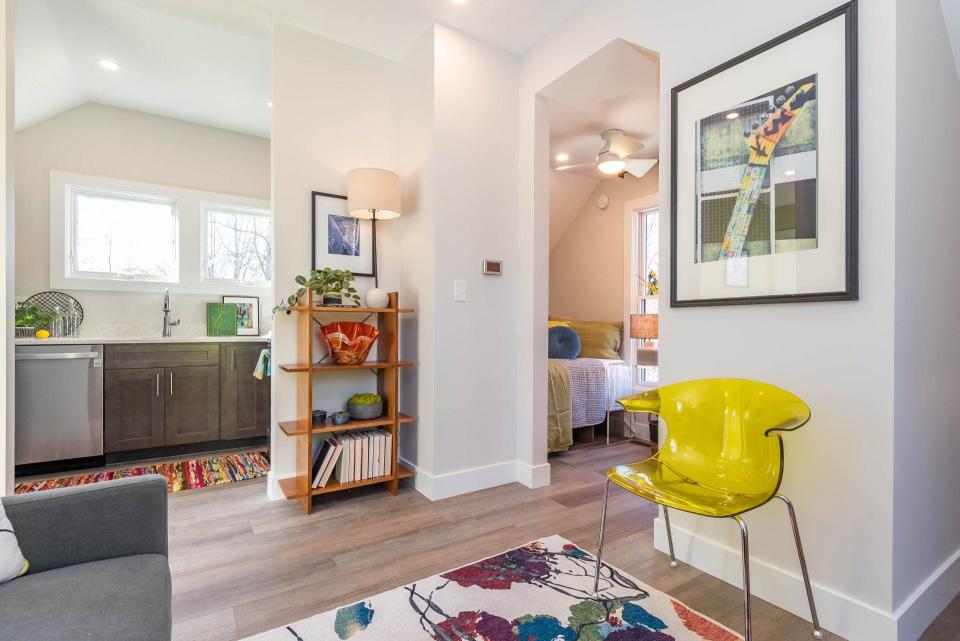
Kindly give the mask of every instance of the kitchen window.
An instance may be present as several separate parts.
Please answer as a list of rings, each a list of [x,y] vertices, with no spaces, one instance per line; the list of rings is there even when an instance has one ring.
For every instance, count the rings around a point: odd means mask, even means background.
[[[174,283],[178,282],[178,228],[176,200],[147,195],[72,187],[68,191],[67,206],[69,211],[68,258],[68,277],[110,280],[156,281]]]
[[[205,210],[206,223],[204,275],[206,280],[227,281],[243,284],[266,285],[271,279],[272,247],[272,221],[270,211],[214,205],[206,205]]]

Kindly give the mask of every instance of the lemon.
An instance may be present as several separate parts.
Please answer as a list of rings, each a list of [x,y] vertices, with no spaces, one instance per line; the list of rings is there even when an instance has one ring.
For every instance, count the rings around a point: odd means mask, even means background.
[[[42,329],[38,329],[35,333],[36,338],[41,339],[45,339],[49,338],[50,334],[48,330]]]

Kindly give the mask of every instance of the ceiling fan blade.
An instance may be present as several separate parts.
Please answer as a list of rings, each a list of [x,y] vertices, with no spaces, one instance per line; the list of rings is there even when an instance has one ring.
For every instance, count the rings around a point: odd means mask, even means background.
[[[625,159],[626,164],[625,171],[638,178],[642,177],[650,171],[657,163],[659,159],[653,158],[655,159]]]
[[[565,171],[587,167],[591,167],[596,168],[596,162],[586,162],[588,163],[566,164],[553,167],[553,171]]]

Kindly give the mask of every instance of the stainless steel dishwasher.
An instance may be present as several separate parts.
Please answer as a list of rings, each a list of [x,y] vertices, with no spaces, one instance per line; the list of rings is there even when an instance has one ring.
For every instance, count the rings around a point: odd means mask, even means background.
[[[98,456],[103,455],[103,345],[78,344],[74,345],[16,345],[15,461],[16,465]]]

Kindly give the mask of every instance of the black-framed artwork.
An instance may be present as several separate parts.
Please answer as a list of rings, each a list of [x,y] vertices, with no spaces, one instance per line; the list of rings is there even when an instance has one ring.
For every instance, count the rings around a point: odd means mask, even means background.
[[[671,98],[671,307],[792,302],[853,300],[858,298],[857,217],[857,9],[855,0],[673,88]]]
[[[312,269],[322,269],[326,267],[349,270],[356,276],[376,277],[376,221],[353,218],[348,213],[346,196],[314,191],[311,195],[312,201]]]
[[[237,308],[237,330],[236,335],[241,336],[259,336],[260,332],[259,320],[260,316],[260,308],[259,297],[251,296],[223,296],[221,301],[225,304],[234,304]]]

